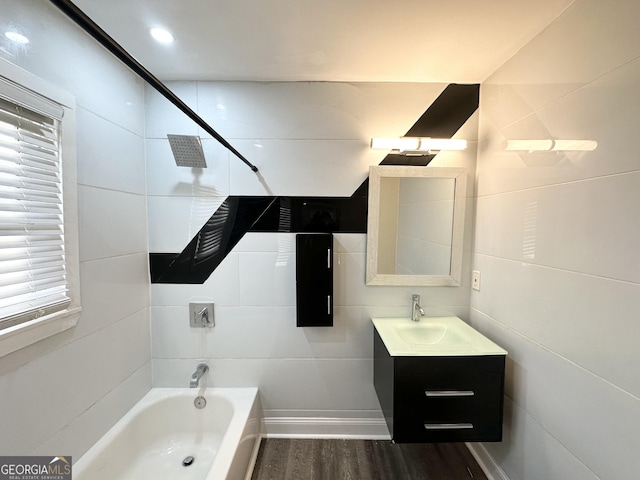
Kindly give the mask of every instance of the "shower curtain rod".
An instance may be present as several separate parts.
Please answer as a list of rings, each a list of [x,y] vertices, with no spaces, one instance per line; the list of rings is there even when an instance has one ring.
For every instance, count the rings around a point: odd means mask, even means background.
[[[209,134],[252,169],[256,173],[259,169],[251,163],[178,97],[103,30],[70,0],[49,0],[72,20],[133,71],[172,103]]]

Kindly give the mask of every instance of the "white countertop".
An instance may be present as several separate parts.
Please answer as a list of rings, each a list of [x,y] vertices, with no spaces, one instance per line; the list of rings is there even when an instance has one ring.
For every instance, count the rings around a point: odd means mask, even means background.
[[[506,355],[508,352],[490,340],[459,318],[454,316],[446,317],[421,317],[420,322],[415,322],[408,318],[372,318],[372,322],[391,356],[467,356]]]

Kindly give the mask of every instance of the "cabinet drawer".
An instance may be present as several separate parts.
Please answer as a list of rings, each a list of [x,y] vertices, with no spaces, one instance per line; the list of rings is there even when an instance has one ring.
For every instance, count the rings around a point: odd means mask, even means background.
[[[417,418],[405,419],[401,422],[395,421],[394,426],[393,438],[397,442],[427,442],[490,441],[500,441],[502,438],[502,423],[483,423],[461,422],[424,422]]]
[[[439,421],[475,420],[480,419],[500,419],[502,414],[503,376],[498,374],[490,374],[475,378],[467,378],[461,383],[454,381],[442,381],[435,383],[429,379],[420,377],[406,377],[399,379],[396,384],[394,404],[397,413],[418,414]]]

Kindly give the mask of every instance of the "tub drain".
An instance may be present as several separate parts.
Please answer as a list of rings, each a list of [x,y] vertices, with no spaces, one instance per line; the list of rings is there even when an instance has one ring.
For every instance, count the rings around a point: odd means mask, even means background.
[[[194,404],[196,408],[201,409],[205,407],[207,402],[206,403],[206,399],[202,396],[197,396],[194,400]]]
[[[193,464],[194,460],[195,460],[193,456],[188,456],[182,461],[182,465],[185,467],[187,467]]]

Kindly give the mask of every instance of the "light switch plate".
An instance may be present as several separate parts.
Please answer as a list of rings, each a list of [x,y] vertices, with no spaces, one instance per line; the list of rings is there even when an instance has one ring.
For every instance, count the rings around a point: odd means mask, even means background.
[[[474,270],[472,272],[472,281],[471,288],[475,290],[480,291],[480,285],[481,275],[480,271]]]
[[[207,327],[211,328],[215,326],[214,311],[214,303],[189,303],[190,325],[192,328]]]

